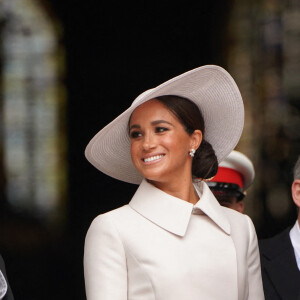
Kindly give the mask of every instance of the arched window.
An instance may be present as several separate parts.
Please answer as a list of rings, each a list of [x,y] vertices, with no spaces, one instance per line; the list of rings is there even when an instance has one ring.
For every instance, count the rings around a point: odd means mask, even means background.
[[[4,199],[13,209],[26,212],[40,217],[46,221],[52,222],[62,217],[61,210],[64,206],[66,186],[66,162],[65,110],[66,94],[63,82],[64,68],[64,51],[60,42],[61,36],[61,31],[58,23],[42,4],[45,1],[25,0],[2,0],[0,4],[0,36],[1,50],[0,54],[1,66],[1,80],[0,117],[1,121],[0,164],[0,181]]]

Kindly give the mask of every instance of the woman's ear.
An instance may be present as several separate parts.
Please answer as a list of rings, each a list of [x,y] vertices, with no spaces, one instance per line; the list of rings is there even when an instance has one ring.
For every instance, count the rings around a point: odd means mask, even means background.
[[[300,207],[300,179],[295,179],[292,184],[291,191],[292,189],[292,197],[294,202],[299,209]]]
[[[198,149],[201,143],[203,138],[202,131],[197,129],[197,130],[194,131],[191,136],[191,148],[196,149],[194,150]]]

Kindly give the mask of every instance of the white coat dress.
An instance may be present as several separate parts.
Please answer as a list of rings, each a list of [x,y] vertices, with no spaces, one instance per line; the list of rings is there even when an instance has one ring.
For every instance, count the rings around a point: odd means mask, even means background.
[[[139,187],[129,204],[99,216],[93,221],[86,236],[84,255],[84,271],[87,300],[227,300],[264,300],[261,276],[260,263],[256,233],[252,222],[249,217],[233,210],[220,206],[205,182],[195,185],[200,200],[194,205],[163,192],[144,180]]]

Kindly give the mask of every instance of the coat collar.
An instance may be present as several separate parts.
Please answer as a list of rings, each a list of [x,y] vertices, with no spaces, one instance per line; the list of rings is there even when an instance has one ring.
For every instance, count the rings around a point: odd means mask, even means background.
[[[168,231],[180,236],[184,236],[188,227],[189,221],[192,214],[205,214],[221,228],[225,233],[230,234],[230,224],[217,200],[215,198],[206,183],[201,182],[194,185],[199,196],[200,200],[194,205],[178,198],[170,195],[153,186],[145,180],[143,180],[129,204],[133,209],[152,222]]]

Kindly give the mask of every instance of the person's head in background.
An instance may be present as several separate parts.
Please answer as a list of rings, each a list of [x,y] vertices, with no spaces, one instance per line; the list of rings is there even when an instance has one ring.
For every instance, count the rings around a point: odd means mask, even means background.
[[[294,173],[293,171],[294,178],[291,189],[292,195],[293,200],[295,204],[298,208],[298,222],[300,227],[300,156],[299,156],[296,163],[294,167]]]
[[[252,183],[255,177],[255,173],[253,165],[250,159],[246,156],[240,152],[233,150],[219,165],[218,171],[216,175],[209,181],[207,183],[213,193],[221,205],[235,210],[242,213],[244,212],[244,202],[243,200],[246,194],[246,191]]]

